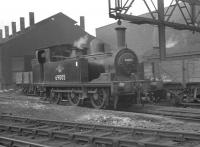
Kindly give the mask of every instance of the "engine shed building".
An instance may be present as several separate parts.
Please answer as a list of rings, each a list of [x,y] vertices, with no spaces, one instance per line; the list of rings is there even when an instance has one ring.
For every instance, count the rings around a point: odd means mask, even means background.
[[[87,35],[88,40],[87,46],[89,46],[89,43],[94,37],[86,32],[81,26],[77,25],[77,22],[62,13],[59,13],[52,16],[37,23],[34,23],[34,15],[31,11],[32,17],[29,12],[30,20],[30,27],[24,28],[24,24],[21,24],[21,17],[20,20],[20,26],[23,25],[20,31],[16,33],[16,23],[14,29],[12,25],[12,35],[8,36],[3,40],[1,36],[0,47],[0,85],[8,88],[8,85],[14,84],[15,80],[15,72],[31,71],[31,61],[35,55],[35,49],[56,45],[63,44],[69,44],[73,45],[74,42]]]

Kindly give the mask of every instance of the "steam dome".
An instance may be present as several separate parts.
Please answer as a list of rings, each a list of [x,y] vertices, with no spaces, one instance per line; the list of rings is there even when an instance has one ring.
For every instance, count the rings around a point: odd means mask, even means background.
[[[105,49],[104,46],[105,45],[104,42],[97,38],[93,39],[90,43],[90,54],[101,53],[103,53]]]

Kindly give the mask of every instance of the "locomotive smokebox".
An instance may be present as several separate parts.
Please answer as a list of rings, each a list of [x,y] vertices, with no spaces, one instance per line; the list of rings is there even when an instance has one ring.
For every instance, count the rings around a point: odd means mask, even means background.
[[[121,49],[126,47],[126,28],[124,27],[118,27],[116,28],[115,28],[117,36],[117,45],[118,49]]]

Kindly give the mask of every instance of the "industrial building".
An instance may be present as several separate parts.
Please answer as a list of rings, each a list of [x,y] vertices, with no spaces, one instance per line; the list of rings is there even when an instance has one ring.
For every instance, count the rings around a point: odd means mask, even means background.
[[[132,49],[138,56],[140,62],[143,62],[144,72],[144,78],[151,79],[157,78],[161,79],[165,81],[173,81],[182,83],[191,82],[199,82],[200,80],[199,74],[200,70],[200,37],[200,33],[194,33],[190,31],[181,31],[168,28],[166,30],[166,54],[169,58],[162,61],[160,60],[158,42],[158,32],[157,27],[147,24],[141,25],[133,24],[125,21],[121,23],[126,29],[126,41],[127,47]],[[109,25],[101,27],[96,29],[96,33],[97,37],[104,41],[104,42],[109,43],[116,48],[117,46],[117,41],[115,37],[112,37],[116,35],[115,29],[117,26],[117,22]],[[157,74],[157,77],[152,76]],[[162,75],[162,77],[159,76]]]
[[[81,22],[79,27],[76,21],[67,16],[62,13],[59,13],[52,16],[37,23],[35,23],[34,18],[34,13],[30,11],[29,16],[30,22],[30,26],[25,29],[24,18],[20,18],[20,31],[16,33],[16,22],[12,22],[12,35],[9,35],[9,30],[8,26],[5,26],[5,38],[2,38],[2,30],[0,30],[0,41],[1,39],[0,48],[0,60],[1,58],[0,67],[0,82],[2,86],[7,87],[13,84],[15,80],[15,73],[22,71],[31,71],[31,61],[34,57],[35,49],[61,44],[73,44],[73,43],[86,35],[88,36],[88,44],[94,37],[86,32],[85,33],[84,26],[84,17],[80,17]]]
[[[162,79],[169,81],[174,81],[183,83],[196,81],[196,82],[200,80],[200,76],[196,74],[200,72],[199,60],[200,54],[200,36],[199,32],[197,32],[180,28],[180,30],[168,27],[165,28],[165,35],[166,57],[164,60],[160,60],[160,54],[158,30],[158,26],[153,24],[153,18],[151,24],[145,23],[151,20],[151,14],[153,12],[133,17],[127,14],[127,19],[130,18],[130,21],[120,21],[122,22],[121,26],[126,28],[126,41],[127,47],[132,49],[139,57],[139,61],[143,63],[144,69],[144,76],[148,77],[154,75],[163,75]],[[116,35],[115,28],[120,25],[116,22],[96,29],[96,37],[107,43],[109,43],[117,49],[117,41],[115,37],[112,37]],[[188,12],[191,10],[186,9],[186,5],[183,3],[179,3],[179,6],[176,2],[176,5],[171,5],[169,9],[173,8],[173,15],[171,15],[170,22],[175,22],[181,24],[186,24],[186,18],[191,17]],[[131,18],[133,19],[135,18],[136,23],[131,23]],[[165,8],[165,13],[167,12],[168,8]],[[175,28],[179,25],[174,25]],[[187,72],[186,69],[190,69]],[[154,73],[155,71],[160,73]],[[125,17],[125,15],[122,16]],[[198,19],[198,17],[195,18]]]
[[[158,40],[158,30],[157,26],[148,24],[142,24],[140,25],[131,23],[127,21],[122,21],[122,25],[121,26],[126,28],[126,41],[127,47],[128,47],[134,50],[139,57],[141,62],[142,61],[149,60],[154,59],[152,58],[158,59],[159,55]],[[196,32],[197,33],[195,33],[191,31],[181,30],[177,30],[170,28],[166,28],[166,52],[167,56],[171,56],[176,54],[180,56],[186,54],[190,54],[194,52],[195,52],[196,55],[200,53],[199,46],[200,48],[200,34]],[[109,44],[116,48],[117,46],[117,42],[116,37],[114,37],[116,34],[115,28],[119,26],[116,21],[116,23],[109,24],[98,28],[96,30],[96,37]],[[177,14],[173,16],[172,20],[181,22],[183,21],[179,16],[178,11]],[[148,17],[149,13],[140,16],[144,16]]]

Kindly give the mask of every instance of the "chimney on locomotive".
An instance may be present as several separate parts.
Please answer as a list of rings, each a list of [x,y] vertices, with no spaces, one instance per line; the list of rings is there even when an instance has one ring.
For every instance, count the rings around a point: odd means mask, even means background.
[[[117,36],[117,45],[118,49],[126,48],[127,44],[126,46],[126,28],[124,27],[119,27],[115,28]]]

